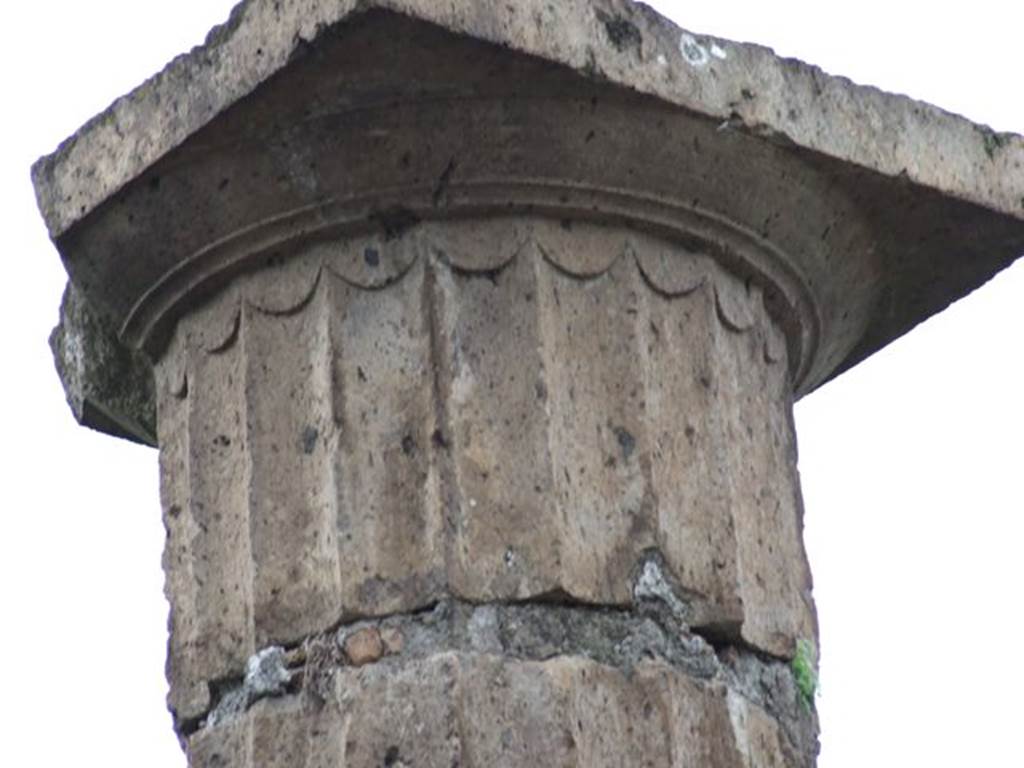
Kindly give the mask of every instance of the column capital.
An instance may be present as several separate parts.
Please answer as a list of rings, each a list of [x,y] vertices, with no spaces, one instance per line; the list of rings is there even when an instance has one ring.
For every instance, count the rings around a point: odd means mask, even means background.
[[[765,49],[688,33],[643,6],[620,0],[497,3],[472,1],[386,0],[283,4],[248,0],[199,47],[117,102],[33,168],[39,205],[79,295],[127,349],[158,358],[180,313],[245,269],[281,259],[313,240],[351,232],[393,234],[423,221],[523,211],[565,220],[609,221],[667,237],[717,260],[763,292],[769,312],[786,333],[794,392],[802,396],[989,279],[1024,250],[1024,139],[981,127],[928,105],[861,87]],[[93,427],[152,441],[138,398],[106,396],[101,386],[64,376],[72,402],[91,401],[76,412]],[[88,332],[73,327],[83,312],[63,314],[65,337]],[[128,352],[102,363],[122,366]]]

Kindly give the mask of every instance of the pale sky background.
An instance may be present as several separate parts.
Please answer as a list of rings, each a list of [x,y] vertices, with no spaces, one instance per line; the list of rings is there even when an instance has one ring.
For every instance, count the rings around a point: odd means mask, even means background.
[[[1022,486],[1024,270],[1021,264],[796,406],[808,543],[822,628],[822,768],[881,766],[1024,766],[1020,740],[1024,665],[1019,661],[1024,577],[1024,490]],[[0,147],[0,214],[4,268],[0,324],[4,355],[0,368],[0,607],[0,764],[10,766],[90,765],[184,768],[165,708],[166,603],[163,597],[156,453],[76,427],[66,406],[46,346],[65,277],[35,209],[28,166],[114,99],[202,40],[209,27],[227,18],[231,0],[39,0],[5,4],[0,32],[0,89],[4,102]],[[652,4],[691,31],[762,43],[855,80],[920,98],[1002,130],[1024,131],[1024,5],[1018,2],[662,2]]]

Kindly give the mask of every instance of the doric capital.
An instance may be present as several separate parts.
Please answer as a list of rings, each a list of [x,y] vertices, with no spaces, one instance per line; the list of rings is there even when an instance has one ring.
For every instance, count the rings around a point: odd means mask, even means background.
[[[242,272],[280,261],[318,241],[365,234],[392,237],[422,223],[523,213],[564,221],[608,223],[659,236],[712,259],[762,294],[767,310],[786,335],[792,388],[805,394],[985,281],[1024,250],[1024,143],[917,102],[857,86],[761,48],[691,35],[641,5],[615,0],[493,2],[400,0],[277,3],[248,0],[205,43],[109,109],[33,169],[39,203],[79,295],[128,348],[159,358],[180,315]],[[79,414],[103,413],[91,426],[152,441],[142,396],[103,402],[101,388],[67,381],[73,400],[90,399]],[[76,314],[64,314],[64,336],[81,336]],[[106,358],[104,376],[115,379],[125,355]]]

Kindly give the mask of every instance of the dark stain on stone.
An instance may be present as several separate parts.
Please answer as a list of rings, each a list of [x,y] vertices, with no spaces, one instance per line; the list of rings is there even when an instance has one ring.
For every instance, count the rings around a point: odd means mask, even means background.
[[[594,79],[603,79],[603,73],[598,64],[596,59],[596,55],[591,47],[587,47],[587,59],[582,68],[583,74],[588,77]]]
[[[223,435],[218,435],[213,441],[214,445],[221,447],[227,447],[231,445],[231,440],[227,436]]]
[[[402,440],[401,445],[403,453],[407,456],[411,456],[416,450],[416,443],[414,438],[410,435],[405,435]]]
[[[383,230],[386,239],[391,240],[399,237],[420,222],[420,217],[410,209],[400,206],[395,206],[369,215],[369,220]]]
[[[636,446],[636,439],[629,431],[622,427],[616,427],[614,430],[615,435],[621,449],[624,459],[628,460],[635,450]]]
[[[624,18],[607,14],[601,11],[597,11],[598,18],[603,24],[608,38],[617,51],[622,52],[630,48],[640,49],[642,42],[642,34],[635,24]]]
[[[264,265],[271,268],[278,267],[284,264],[285,259],[283,254],[279,251],[272,251],[264,260]]]
[[[286,63],[291,64],[301,60],[313,53],[315,47],[312,40],[296,35],[292,49],[289,53]],[[322,25],[317,24],[317,35]]]
[[[380,262],[380,255],[379,250],[373,247],[367,247],[364,251],[363,258],[368,267],[375,268],[379,266]]]
[[[396,746],[392,745],[387,748],[384,758],[384,767],[389,768],[397,764],[400,759],[400,749]]]
[[[447,450],[449,446],[448,442],[444,435],[440,429],[435,429],[432,434],[431,439],[433,445],[436,448]]]
[[[301,439],[302,449],[305,454],[308,455],[312,454],[315,449],[317,440],[319,436],[318,430],[312,426],[306,426],[302,433]]]
[[[457,167],[457,164],[453,156],[448,162],[442,173],[438,179],[432,194],[432,201],[434,208],[439,207],[443,200],[451,180],[451,178]]]

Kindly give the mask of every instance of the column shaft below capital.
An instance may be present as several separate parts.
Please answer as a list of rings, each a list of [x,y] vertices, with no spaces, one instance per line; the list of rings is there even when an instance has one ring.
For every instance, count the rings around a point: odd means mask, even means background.
[[[424,222],[398,232],[308,242],[269,257],[181,319],[157,372],[171,626],[171,702],[181,731],[204,746],[224,727],[226,708],[263,698],[246,689],[246,665],[268,648],[286,648],[295,661],[285,699],[262,707],[303,707],[314,672],[307,648],[335,638],[325,673],[336,681],[317,700],[355,701],[357,709],[406,686],[439,685],[437,717],[455,717],[456,700],[487,695],[478,673],[551,690],[551,735],[528,739],[525,720],[510,728],[535,760],[550,739],[578,757],[597,744],[574,732],[568,714],[584,687],[609,687],[644,711],[655,687],[660,709],[708,700],[709,717],[737,717],[738,707],[765,707],[736,668],[748,656],[757,674],[789,674],[785,663],[801,639],[815,638],[815,622],[803,546],[786,344],[754,283],[741,281],[706,255],[653,235],[584,221],[510,217]],[[370,644],[374,671],[351,672],[343,638],[357,627],[378,634],[392,621],[416,635],[420,614],[440,604],[578,612],[595,644],[650,643],[653,661],[637,679],[631,670],[643,655],[606,657],[581,643],[521,654],[503,640],[484,648],[437,637],[410,656]],[[776,706],[758,715],[777,730],[804,733],[807,717]],[[697,675],[668,650],[688,637],[706,652]],[[450,736],[442,749],[482,749],[473,736]],[[621,627],[586,624],[606,610],[622,616]],[[669,729],[659,736],[664,765],[677,741]],[[416,689],[417,706],[434,707],[434,697]],[[254,711],[225,735],[263,716]],[[376,736],[351,750],[377,749]],[[310,723],[300,717],[286,726],[303,730]]]

